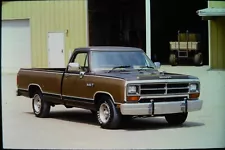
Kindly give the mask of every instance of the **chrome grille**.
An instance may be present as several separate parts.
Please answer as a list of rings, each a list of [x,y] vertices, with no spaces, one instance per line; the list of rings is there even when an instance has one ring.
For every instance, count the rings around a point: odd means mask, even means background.
[[[175,94],[187,94],[189,91],[189,83],[160,83],[158,84],[142,84],[140,87],[140,94],[141,96],[150,95],[158,95]]]

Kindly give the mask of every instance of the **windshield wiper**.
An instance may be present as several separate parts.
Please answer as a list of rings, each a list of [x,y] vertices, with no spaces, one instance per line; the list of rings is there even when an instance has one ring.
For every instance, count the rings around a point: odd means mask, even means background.
[[[154,67],[150,66],[140,66],[140,69],[137,70],[139,71],[145,68],[156,69]]]
[[[114,70],[118,68],[130,68],[131,66],[126,65],[128,66],[123,65],[125,66],[118,66],[114,67],[110,70],[107,72],[109,73]]]

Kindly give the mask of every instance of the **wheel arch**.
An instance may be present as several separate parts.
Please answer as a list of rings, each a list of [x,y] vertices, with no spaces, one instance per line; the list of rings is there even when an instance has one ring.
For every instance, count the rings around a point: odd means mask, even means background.
[[[43,93],[42,88],[41,89],[40,85],[33,83],[31,84],[29,84],[28,87],[29,96],[31,99],[34,95],[34,92],[38,90],[42,93]]]
[[[96,104],[99,102],[100,98],[100,97],[105,96],[106,96],[110,97],[113,103],[115,104],[115,101],[113,97],[109,92],[103,91],[99,91],[95,92],[95,93],[93,97],[95,105]]]

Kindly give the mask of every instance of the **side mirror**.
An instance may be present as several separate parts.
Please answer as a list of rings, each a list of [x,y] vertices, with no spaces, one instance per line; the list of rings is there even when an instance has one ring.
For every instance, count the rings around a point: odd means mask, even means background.
[[[158,70],[161,66],[160,62],[154,62],[155,65]]]
[[[77,71],[81,68],[80,67],[79,63],[69,63],[68,67],[68,71]]]

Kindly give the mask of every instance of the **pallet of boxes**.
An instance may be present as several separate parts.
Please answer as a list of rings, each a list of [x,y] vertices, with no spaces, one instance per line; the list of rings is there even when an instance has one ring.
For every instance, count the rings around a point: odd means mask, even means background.
[[[180,31],[178,31],[177,41],[171,41],[170,44],[170,52],[169,61],[172,66],[174,66],[178,65],[180,59],[192,59],[194,63],[196,66],[200,66],[203,65],[203,57],[200,46],[200,35],[195,33],[190,33],[187,31],[183,33],[180,33]]]

